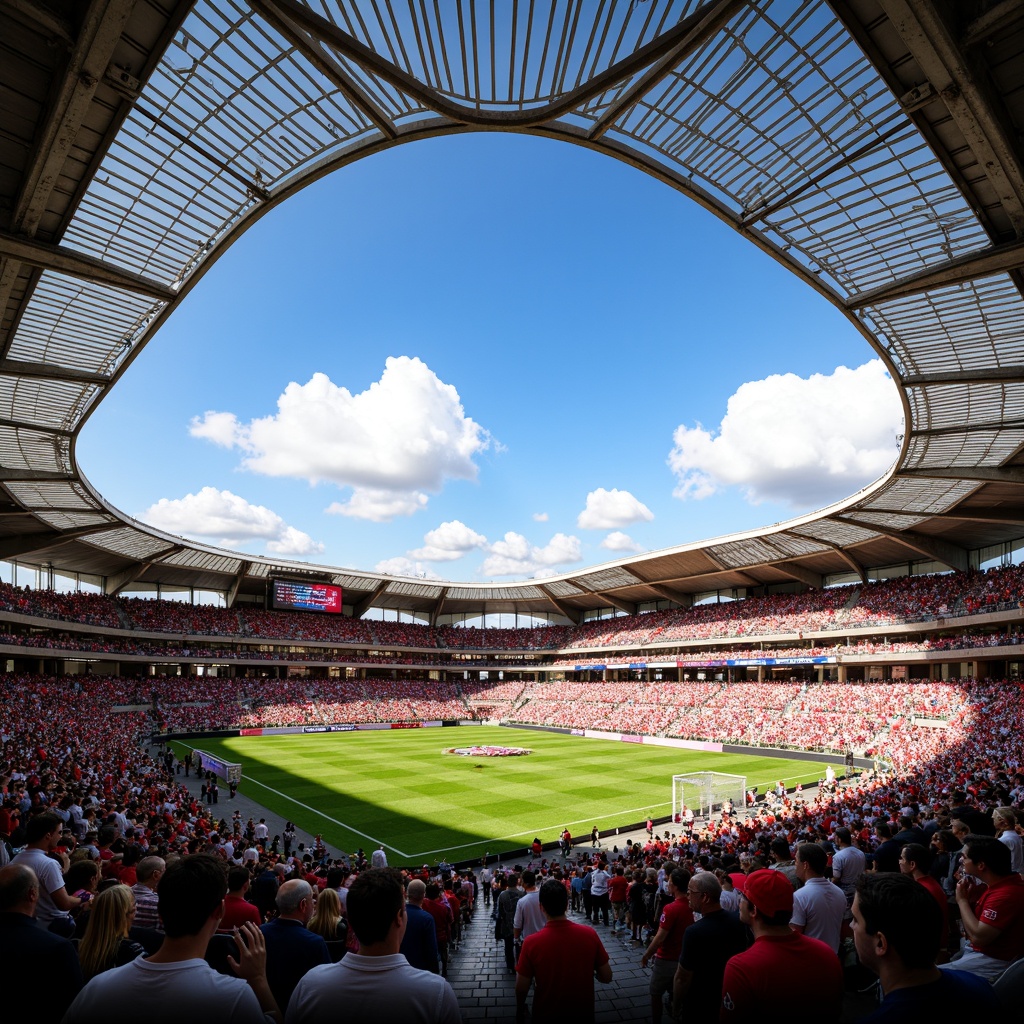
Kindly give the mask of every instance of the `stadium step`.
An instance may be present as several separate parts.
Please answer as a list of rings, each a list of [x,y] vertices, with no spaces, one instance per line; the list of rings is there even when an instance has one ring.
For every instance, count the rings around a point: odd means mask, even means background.
[[[494,923],[490,916],[490,908],[484,907],[481,901],[463,935],[460,950],[451,957],[448,976],[457,996],[464,1021],[515,1021],[515,975],[508,972],[504,960],[504,943],[494,938]],[[650,1020],[648,989],[650,973],[639,966],[644,947],[630,943],[628,930],[614,935],[611,928],[598,925],[596,929],[609,955],[614,978],[609,985],[596,984],[596,1020],[600,1022],[636,1022]],[[571,921],[590,927],[581,913],[568,915]]]

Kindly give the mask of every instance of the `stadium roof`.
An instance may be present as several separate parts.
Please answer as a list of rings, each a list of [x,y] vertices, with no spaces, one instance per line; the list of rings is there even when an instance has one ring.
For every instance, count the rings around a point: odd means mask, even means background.
[[[0,557],[105,577],[108,593],[145,582],[256,594],[271,575],[308,575],[342,584],[358,615],[371,606],[443,611],[559,610],[574,618],[590,607],[634,608],[640,602],[795,580],[815,587],[828,575],[914,559],[966,568],[969,551],[1024,536],[1024,1],[861,0],[835,1],[627,0],[610,3],[384,3],[379,0],[1,0],[0,28]],[[880,355],[900,389],[907,422],[898,459],[886,477],[831,508],[763,529],[659,551],[553,578],[506,584],[444,583],[263,559],[198,544],[131,520],[93,490],[75,456],[76,438],[87,418],[206,269],[258,218],[307,184],[370,153],[430,136],[494,129],[529,133],[576,143],[640,167],[715,213],[844,311]]]

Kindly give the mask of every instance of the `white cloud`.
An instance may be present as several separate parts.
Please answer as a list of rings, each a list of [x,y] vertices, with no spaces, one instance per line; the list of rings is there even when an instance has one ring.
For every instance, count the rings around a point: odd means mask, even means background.
[[[424,546],[409,552],[410,557],[431,562],[452,561],[459,559],[471,551],[487,545],[487,538],[471,529],[458,520],[443,522],[439,527],[427,533],[424,537]]]
[[[308,535],[288,525],[278,539],[268,541],[266,546],[269,553],[284,555],[302,555],[318,553],[324,551],[324,545],[315,541]]]
[[[543,574],[556,566],[580,561],[582,557],[580,541],[576,537],[558,533],[543,547],[534,546],[522,535],[511,531],[506,533],[503,540],[489,546],[490,554],[481,567],[480,572],[483,577],[511,576],[528,576],[536,573]]]
[[[436,580],[443,579],[424,567],[422,563],[415,562],[405,556],[398,556],[378,562],[375,567],[376,572],[397,576],[416,577],[424,579]]]
[[[598,488],[587,495],[585,508],[577,518],[577,525],[583,529],[609,529],[643,521],[651,521],[654,517],[653,513],[641,502],[629,492],[624,490]]]
[[[189,494],[180,499],[163,498],[146,510],[142,519],[158,528],[180,536],[212,539],[222,546],[234,546],[253,540],[264,540],[269,553],[293,556],[316,554],[323,551],[324,545],[288,524],[278,515],[265,507],[251,504],[232,492],[204,486],[197,494]]]
[[[353,499],[334,510],[341,514],[377,520],[411,512],[426,503],[425,492],[438,493],[448,479],[475,479],[478,471],[473,457],[491,446],[490,433],[466,415],[456,388],[441,381],[420,359],[389,356],[380,380],[356,395],[333,383],[327,375],[316,372],[304,386],[292,381],[277,400],[277,413],[241,424],[233,413],[209,411],[191,421],[190,434],[242,452],[242,467],[267,476],[302,479],[314,484],[325,481],[354,488]],[[382,514],[380,494],[386,492],[405,497],[397,503],[402,510]]]
[[[387,522],[399,516],[410,516],[428,504],[428,496],[420,492],[393,492],[379,489],[357,488],[347,502],[333,502],[323,511],[327,514],[344,516],[380,522]]]
[[[674,446],[667,461],[678,480],[674,495],[682,499],[703,499],[725,487],[739,486],[753,505],[768,500],[786,503],[795,508],[815,507],[848,495],[887,471],[898,453],[896,436],[902,429],[902,410],[895,387],[880,360],[873,360],[855,369],[839,366],[832,375],[815,374],[806,379],[790,373],[743,384],[731,397],[717,434],[697,425],[692,428],[680,425],[673,434]]]
[[[532,519],[537,522],[543,523],[549,521],[549,516],[547,512],[533,513]]]
[[[235,414],[211,411],[207,411],[202,418],[194,417],[190,425],[190,434],[195,437],[206,439],[221,447],[230,448],[236,446],[240,428]]]
[[[626,534],[620,531],[613,531],[607,535],[601,543],[601,547],[611,551],[633,553],[640,552],[644,548]]]

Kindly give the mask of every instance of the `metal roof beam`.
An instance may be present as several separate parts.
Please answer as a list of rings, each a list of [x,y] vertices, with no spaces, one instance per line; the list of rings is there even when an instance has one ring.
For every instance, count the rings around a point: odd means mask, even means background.
[[[62,78],[56,86],[48,118],[36,135],[34,151],[24,174],[21,192],[9,222],[19,234],[34,236],[45,210],[47,201],[59,178],[61,170],[91,104],[97,87],[103,78],[136,0],[93,0],[87,6]]]
[[[635,615],[637,607],[635,603],[626,601],[617,597],[606,591],[592,591],[595,595],[609,602],[612,606],[628,615]]]
[[[431,628],[435,628],[439,617],[443,610],[449,590],[449,587],[443,587],[440,592],[431,611],[429,622]]]
[[[23,16],[50,34],[70,48],[75,43],[74,30],[72,24],[55,11],[37,0],[3,0],[4,6]]]
[[[6,224],[21,236],[34,237],[83,121],[93,101],[97,86],[103,78],[136,0],[92,0],[85,8],[77,34],[61,74],[51,88],[48,111],[35,133],[34,147],[21,176],[20,188]],[[16,257],[0,257],[0,311],[6,311],[22,265]],[[43,7],[32,12],[46,29],[62,39],[68,28],[66,23],[52,19]],[[35,6],[19,1],[16,7],[23,15]]]
[[[76,479],[76,474],[70,472],[46,470],[33,470],[0,466],[0,482],[9,482],[68,481]]]
[[[278,10],[284,12],[305,31],[437,114],[461,124],[499,128],[522,128],[535,127],[564,115],[666,56],[687,37],[693,26],[691,18],[684,19],[630,55],[543,106],[526,110],[482,110],[453,102],[403,69],[398,67],[365,44],[296,0],[272,0]],[[270,0],[255,0],[260,3]]]
[[[175,290],[160,283],[92,257],[61,246],[36,241],[0,231],[0,256],[9,257],[21,263],[66,274],[74,277],[144,295],[166,302],[172,301],[178,296]]]
[[[796,564],[790,561],[781,561],[773,564],[774,566],[810,588],[819,590],[823,588],[823,576]]]
[[[935,372],[907,375],[900,377],[897,383],[904,388],[940,385],[955,385],[1001,383],[1024,383],[1024,365],[1008,365],[985,368],[972,368],[949,372]]]
[[[119,523],[103,523],[63,531],[48,530],[37,533],[23,534],[0,539],[0,559],[8,559],[50,547],[62,546],[84,536],[117,528]]]
[[[360,619],[372,605],[385,592],[389,583],[388,579],[382,579],[377,584],[375,588],[365,597],[357,602],[353,602],[353,618]]]
[[[976,509],[952,510],[940,513],[928,513],[928,519],[975,522],[1015,525],[1024,525],[1024,506],[1015,512],[998,509]],[[888,515],[912,517],[919,520],[923,513],[900,510],[877,509],[872,511],[883,512]]]
[[[0,358],[0,375],[61,381],[74,383],[107,385],[112,380],[109,376],[91,371],[83,370],[52,364]]]
[[[582,618],[581,612],[559,599],[541,584],[539,588],[555,608],[563,615],[575,624],[579,624]]]
[[[982,251],[948,261],[941,265],[907,277],[884,286],[855,295],[847,300],[846,307],[851,310],[858,310],[868,306],[876,306],[893,300],[1014,270],[1024,267],[1024,240],[991,247]]]
[[[252,565],[252,561],[242,561],[226,595],[226,604],[228,608],[232,608],[240,588],[246,577]]]
[[[73,436],[73,432],[67,429],[15,419],[0,417],[0,427],[4,427],[16,429],[22,429],[51,434],[55,436],[68,438]]]
[[[749,225],[765,219],[779,210],[789,206],[801,195],[835,173],[874,151],[895,136],[913,131],[907,124],[903,114],[899,113],[891,118],[897,122],[882,132],[881,125],[871,127],[865,143],[855,149],[845,151],[839,158],[808,170],[806,175],[801,177],[800,182],[790,191],[765,200],[755,208],[742,211],[739,224],[740,230],[745,231]]]
[[[590,140],[600,139],[623,114],[627,112],[654,87],[671,74],[678,64],[720,31],[739,8],[746,5],[746,0],[712,0],[700,7],[686,18],[684,24],[692,26],[674,47],[611,105],[588,133]]]
[[[896,474],[901,477],[920,477],[940,479],[973,480],[980,482],[993,482],[1019,484],[1024,483],[1024,466],[1005,466],[1003,467],[937,467],[902,469]]]
[[[732,569],[722,568],[707,572],[695,573],[689,576],[680,576],[666,577],[659,581],[658,585],[675,584],[694,584],[696,588],[690,593],[696,593],[698,589],[703,589],[703,584],[698,581],[713,581],[725,574],[745,576],[744,574]],[[747,577],[740,581],[744,586],[759,587],[764,585]],[[713,584],[713,589],[721,589],[719,585]],[[648,583],[645,585],[655,587],[655,583]]]
[[[1005,123],[998,104],[992,102],[981,71],[957,43],[944,19],[945,5],[938,5],[932,0],[878,0],[879,5],[888,17],[932,86],[938,93],[999,198],[1000,203],[1017,236],[1024,236],[1024,167],[1012,126]]]
[[[271,24],[339,89],[370,121],[386,138],[394,140],[399,135],[390,117],[335,59],[323,50],[321,40],[312,38],[309,33],[296,25],[275,0],[249,0],[250,5]]]
[[[172,545],[145,560],[137,562],[125,570],[112,576],[106,577],[104,583],[104,593],[111,596],[116,596],[132,583],[138,580],[147,570],[167,557],[184,550],[184,545]]]
[[[710,549],[701,549],[701,553],[721,572],[726,573],[730,573],[739,577],[746,586],[759,587],[764,585],[738,568],[734,568],[730,567],[713,555]],[[702,575],[712,575],[710,574],[699,574]]]
[[[968,434],[980,432],[1002,432],[1024,429],[1024,418],[1011,419],[960,424],[937,428],[915,429],[911,432],[913,437],[931,437]]]
[[[910,530],[902,531],[885,528],[846,516],[835,516],[838,520],[869,529],[899,542],[908,548],[960,571],[966,571],[969,567],[968,550],[938,538],[923,535]]]
[[[629,615],[636,614],[636,604],[613,596],[608,590],[598,590],[586,585],[578,578],[573,578],[570,582],[584,591],[607,602],[613,607]],[[635,586],[643,581],[636,579],[634,583],[628,586]]]
[[[65,507],[47,506],[40,508],[31,508],[27,507],[0,511],[0,518],[27,517],[37,517],[48,514],[105,514],[104,510],[99,508],[79,507]],[[120,521],[113,519],[110,521],[112,526],[117,526],[121,525]]]
[[[962,39],[963,46],[968,49],[986,41],[997,33],[1002,33],[1024,17],[1024,0],[1004,0],[981,15],[968,25]]]
[[[816,537],[809,538],[827,546],[831,549],[848,564],[853,571],[858,574],[861,580],[865,585],[868,581],[866,568],[844,548],[838,544]],[[795,536],[802,536],[799,533]]]
[[[691,607],[693,603],[692,595],[687,593],[675,590],[662,584],[650,583],[646,585],[662,598],[673,602],[685,608]]]
[[[111,596],[116,596],[126,587],[137,580],[150,566],[152,562],[148,560],[137,562],[125,570],[112,576],[104,577],[104,594]]]

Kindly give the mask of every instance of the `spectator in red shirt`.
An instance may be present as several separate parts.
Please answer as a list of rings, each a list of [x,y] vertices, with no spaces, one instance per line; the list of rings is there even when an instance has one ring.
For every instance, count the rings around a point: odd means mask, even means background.
[[[667,992],[671,998],[677,963],[682,950],[684,932],[695,920],[687,901],[687,889],[692,873],[679,868],[672,871],[667,882],[667,890],[674,900],[664,908],[660,917],[658,929],[641,959],[641,966],[645,968],[649,960],[654,959],[649,989],[653,1024],[660,1024],[664,1009],[663,999]]]
[[[516,985],[517,1021],[525,1020],[526,1000],[532,982],[535,986],[532,1013],[533,1024],[563,1024],[567,1021],[593,1022],[595,1013],[594,978],[606,985],[612,980],[612,972],[608,955],[595,930],[566,920],[568,894],[563,883],[550,878],[540,888],[539,901],[546,920],[545,927],[526,938],[518,960]]]
[[[970,972],[994,982],[1012,962],[1024,956],[1024,880],[1011,870],[1011,851],[995,837],[969,835],[964,843],[961,861],[963,873],[979,879],[987,886],[973,910],[970,901],[972,885],[966,877],[957,883],[956,898],[968,944],[960,955],[941,967]]]
[[[724,1024],[755,1022],[759,1024],[797,1020],[804,1016],[829,1020],[838,1019],[843,991],[843,972],[836,953],[824,942],[793,931],[789,925],[793,907],[794,890],[785,875],[778,871],[762,869],[748,875],[740,903],[740,920],[750,928],[755,940],[750,949],[731,958],[725,968],[720,1021]]]
[[[244,867],[233,867],[228,870],[227,880],[228,890],[225,899],[225,907],[218,931],[224,933],[232,933],[235,927],[239,927],[246,921],[250,921],[257,927],[261,926],[262,920],[259,909],[245,898],[251,881],[248,869]]]
[[[422,904],[422,908],[433,916],[442,977],[447,977],[447,972],[449,956],[449,942],[453,925],[453,912],[451,907],[440,900],[441,890],[439,885],[435,882],[431,882],[426,885],[425,898]]]
[[[617,865],[611,878],[608,882],[608,892],[613,918],[612,930],[614,934],[621,930],[625,930],[625,923],[629,883],[625,876],[624,865]]]

